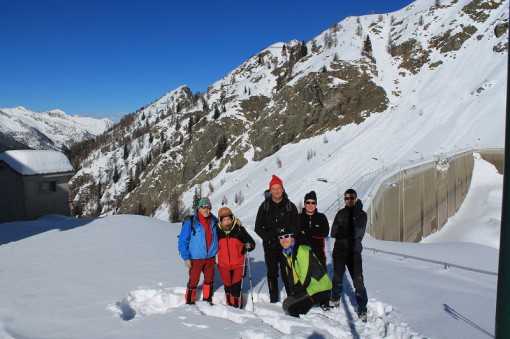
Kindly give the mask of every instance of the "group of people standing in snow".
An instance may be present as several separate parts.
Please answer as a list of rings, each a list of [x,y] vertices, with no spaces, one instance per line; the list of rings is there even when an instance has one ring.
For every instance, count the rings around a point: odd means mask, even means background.
[[[218,269],[224,285],[226,304],[237,308],[242,307],[241,286],[245,262],[245,252],[255,249],[255,243],[253,239],[228,207],[222,207],[218,212],[218,218],[212,214],[212,206],[210,200],[204,197],[200,199],[196,213],[184,222],[179,237],[178,246],[181,257],[185,260],[185,264],[189,271],[189,278],[185,295],[185,303],[194,304],[196,300],[196,291],[202,272],[204,277],[202,295],[203,300],[212,303],[214,276],[214,272],[216,264],[216,254],[218,258]]]
[[[313,190],[304,196],[304,207],[299,215],[295,204],[290,201],[284,189],[282,180],[273,174],[264,200],[258,210],[255,223],[255,232],[262,239],[267,275],[270,302],[275,303],[279,301],[278,277],[281,276],[287,296],[281,305],[286,314],[297,317],[308,312],[312,306],[318,304],[325,310],[339,306],[345,269],[346,266],[354,285],[359,318],[366,322],[367,316],[367,294],[364,284],[362,269],[361,244],[366,228],[367,216],[355,190],[349,189],[344,193],[345,207],[338,211],[331,226],[331,235],[335,240],[332,257],[333,261],[333,280],[328,276],[326,262],[326,240],[330,232],[329,224],[325,215],[317,211],[317,195]],[[212,206],[208,198],[201,198],[194,216],[184,223],[179,238],[179,248],[180,254],[189,270],[189,277],[185,297],[187,304],[194,304],[196,300],[196,290],[202,272],[204,276],[202,295],[203,300],[212,302],[214,272],[217,254],[218,262],[218,270],[223,281],[227,306],[242,307],[241,285],[246,263],[245,253],[255,249],[255,242],[228,207],[219,208],[218,218],[211,213]]]

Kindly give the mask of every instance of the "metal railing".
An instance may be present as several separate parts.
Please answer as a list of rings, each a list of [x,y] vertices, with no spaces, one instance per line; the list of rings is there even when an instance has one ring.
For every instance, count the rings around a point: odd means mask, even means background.
[[[466,270],[479,273],[491,275],[498,276],[497,272],[488,271],[464,266],[437,260],[430,259],[414,256],[409,255],[401,253],[386,251],[374,248],[364,247],[365,250],[371,250],[375,255],[379,252],[382,253],[401,257],[406,259],[408,258],[417,260],[422,261],[438,264],[442,266],[446,269],[450,267]]]

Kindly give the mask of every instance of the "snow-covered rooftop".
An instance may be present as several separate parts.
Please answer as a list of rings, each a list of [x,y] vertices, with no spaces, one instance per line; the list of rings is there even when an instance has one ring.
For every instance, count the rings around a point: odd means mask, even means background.
[[[12,150],[10,151],[6,151],[0,154],[0,161],[4,161],[7,165],[17,172],[22,175],[30,175],[56,173],[69,172],[73,172],[74,170],[68,158],[62,153],[57,151],[43,150]]]

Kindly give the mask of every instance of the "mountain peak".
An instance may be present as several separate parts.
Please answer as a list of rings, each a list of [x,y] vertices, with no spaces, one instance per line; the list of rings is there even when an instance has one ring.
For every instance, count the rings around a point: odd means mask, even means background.
[[[90,118],[72,117],[68,115],[62,110],[56,109],[41,113],[29,110],[21,106],[14,108],[0,108],[0,125],[2,128],[0,131],[0,139],[3,143],[0,147],[0,152],[13,149],[66,150],[77,142],[95,137],[103,132],[113,124],[109,119],[96,119]]]

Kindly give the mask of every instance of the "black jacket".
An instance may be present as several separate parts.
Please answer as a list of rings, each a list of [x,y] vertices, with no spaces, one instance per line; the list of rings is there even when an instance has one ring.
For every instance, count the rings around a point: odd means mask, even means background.
[[[266,199],[260,206],[257,213],[255,224],[255,232],[263,241],[264,247],[270,246],[275,247],[281,247],[277,235],[283,230],[290,231],[297,235],[299,230],[299,219],[296,206],[285,196],[280,203],[276,203],[270,198]]]
[[[361,243],[366,230],[367,215],[363,210],[363,205],[360,199],[358,200],[353,208],[345,207],[338,211],[334,219],[331,229],[331,237],[335,238],[334,250],[343,250],[361,252],[363,247]]]
[[[316,209],[314,215],[308,215],[303,207],[302,213],[299,215],[300,221],[300,230],[301,234],[302,242],[306,244],[310,244],[315,251],[315,246],[321,249],[324,239],[328,237],[330,228],[329,227],[329,223],[326,216],[322,213],[319,213]]]

